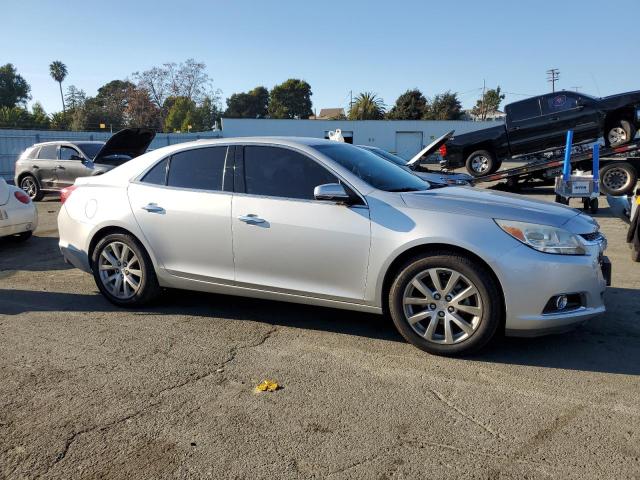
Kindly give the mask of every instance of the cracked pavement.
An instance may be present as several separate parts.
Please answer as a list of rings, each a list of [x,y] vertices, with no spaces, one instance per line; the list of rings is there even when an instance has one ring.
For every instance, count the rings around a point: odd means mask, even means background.
[[[608,313],[570,334],[534,339],[501,339],[481,354],[465,359],[447,359],[427,355],[404,342],[387,319],[373,315],[236,297],[170,291],[153,307],[131,311],[114,308],[99,295],[91,277],[64,264],[57,250],[55,218],[59,205],[55,200],[39,202],[40,226],[36,236],[23,245],[0,243],[0,478],[113,478],[117,479],[196,478],[368,478],[379,479],[402,478],[640,478],[640,264],[631,263],[624,240],[625,225],[602,209],[598,219],[609,239],[608,253],[613,263],[613,286],[607,293]],[[284,388],[272,393],[255,393],[253,388],[265,378],[276,380]]]

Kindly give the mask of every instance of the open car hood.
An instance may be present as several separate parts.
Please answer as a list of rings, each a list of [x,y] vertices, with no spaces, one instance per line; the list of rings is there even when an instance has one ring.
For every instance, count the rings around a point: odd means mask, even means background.
[[[440,137],[436,139],[419,152],[407,162],[407,166],[411,166],[417,163],[422,157],[434,152],[436,150],[454,135],[455,130],[451,130]]]
[[[147,149],[155,136],[154,130],[143,128],[127,128],[117,132],[111,136],[99,151],[92,162],[96,163],[100,163],[100,159],[113,155],[126,155],[132,158],[142,155]]]

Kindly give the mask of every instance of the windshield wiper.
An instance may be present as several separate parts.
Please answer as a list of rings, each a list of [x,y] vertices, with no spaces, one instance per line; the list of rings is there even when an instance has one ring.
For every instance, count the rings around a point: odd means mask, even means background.
[[[390,189],[386,191],[393,192],[406,192],[423,191],[429,189],[427,188],[426,188],[406,187],[401,187],[403,188]]]

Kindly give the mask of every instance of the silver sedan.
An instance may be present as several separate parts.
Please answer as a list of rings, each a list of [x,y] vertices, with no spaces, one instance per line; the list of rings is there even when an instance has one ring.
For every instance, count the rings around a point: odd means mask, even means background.
[[[123,307],[136,307],[154,300],[165,287],[273,299],[390,315],[401,334],[414,345],[434,354],[453,355],[467,353],[485,346],[498,331],[527,336],[565,330],[605,311],[603,296],[610,272],[604,252],[606,242],[593,218],[567,207],[497,192],[459,186],[432,188],[418,177],[368,151],[346,144],[315,139],[269,138],[217,139],[179,144],[149,152],[101,176],[82,178],[62,192],[63,207],[59,213],[60,248],[67,261],[93,275],[100,291],[110,302]]]

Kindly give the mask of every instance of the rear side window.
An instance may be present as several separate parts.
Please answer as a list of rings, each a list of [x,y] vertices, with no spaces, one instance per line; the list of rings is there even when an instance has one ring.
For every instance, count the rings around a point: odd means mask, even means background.
[[[245,189],[247,194],[314,200],[314,190],[316,186],[330,183],[339,183],[337,177],[315,161],[299,153],[284,148],[261,146],[246,146],[244,150],[244,161]]]
[[[534,98],[511,104],[509,107],[509,116],[511,121],[516,121],[536,117],[541,115],[539,103],[538,98]]]
[[[175,154],[171,157],[169,167],[167,181],[167,186],[174,187],[204,190],[224,190],[224,176],[225,162],[228,148],[226,147],[210,147],[194,149],[181,152]]]
[[[168,162],[168,158],[165,158],[154,166],[151,170],[148,171],[141,181],[145,183],[157,185],[166,185],[166,174]]]
[[[569,110],[577,107],[577,100],[575,97],[564,94],[555,94],[546,96],[543,101],[543,114],[552,113],[562,111]]]
[[[40,148],[40,150],[38,156],[39,159],[57,159],[57,145],[45,145]]]

